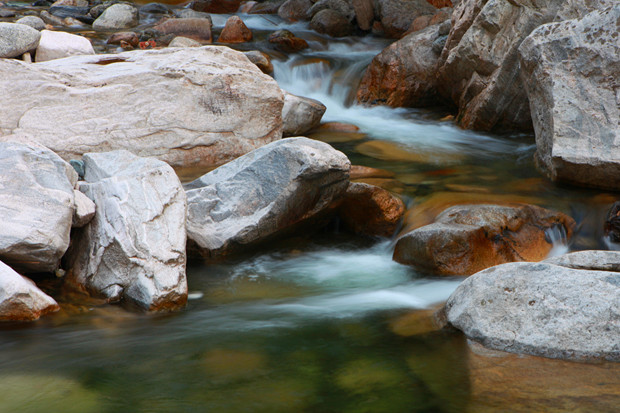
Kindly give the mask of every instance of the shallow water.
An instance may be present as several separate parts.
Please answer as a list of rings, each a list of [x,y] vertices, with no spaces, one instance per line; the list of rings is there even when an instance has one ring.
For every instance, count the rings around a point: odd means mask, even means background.
[[[44,280],[43,286],[60,300],[62,311],[32,324],[5,324],[0,327],[0,412],[306,412],[614,411],[620,403],[620,370],[613,364],[590,365],[489,353],[470,347],[459,332],[447,329],[436,331],[431,315],[459,284],[461,277],[436,279],[391,261],[393,240],[359,240],[331,229],[308,238],[293,238],[240,258],[215,264],[192,261],[187,269],[191,301],[182,313],[145,316],[64,293],[57,280]],[[372,181],[400,193],[409,205],[447,205],[458,200],[522,200],[564,211],[578,220],[578,230],[568,246],[559,232],[548,234],[558,245],[553,254],[571,249],[606,248],[602,233],[602,217],[615,195],[554,186],[536,172],[532,159],[535,148],[532,134],[485,134],[462,130],[445,118],[450,112],[441,108],[425,110],[362,107],[354,104],[355,88],[367,64],[389,41],[373,37],[333,40],[313,34],[304,23],[284,24],[275,16],[242,16],[258,40],[242,49],[260,48],[273,55],[276,81],[288,91],[320,100],[328,107],[324,120],[352,123],[360,128],[359,133],[313,134],[315,138],[328,141],[348,155],[353,163],[390,170],[395,177]],[[264,39],[271,31],[285,27],[308,40],[312,48],[287,58],[269,49]],[[104,45],[105,36],[77,27],[70,29],[91,36],[99,52],[115,52],[116,48]],[[212,16],[216,31],[222,28],[227,16]]]

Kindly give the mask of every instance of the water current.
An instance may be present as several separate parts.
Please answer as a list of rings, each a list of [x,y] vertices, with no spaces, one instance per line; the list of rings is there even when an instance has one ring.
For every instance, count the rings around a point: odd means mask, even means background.
[[[65,294],[57,281],[42,281],[47,290],[60,299],[62,311],[33,324],[4,324],[0,329],[0,412],[332,412],[595,411],[611,411],[618,406],[618,369],[610,364],[590,365],[495,354],[468,345],[460,332],[449,330],[433,331],[431,315],[462,281],[462,277],[436,278],[391,261],[394,240],[360,240],[331,228],[314,236],[289,239],[243,257],[215,264],[191,261],[187,272],[191,301],[183,312],[165,315],[142,315]],[[574,217],[580,225],[570,246],[560,230],[548,234],[557,244],[554,255],[571,249],[606,248],[600,228],[605,208],[615,199],[611,194],[553,186],[536,171],[532,159],[535,148],[532,134],[485,134],[462,130],[455,126],[447,109],[396,109],[355,105],[354,93],[366,66],[390,41],[372,36],[334,39],[319,36],[302,23],[286,24],[274,16],[241,15],[257,40],[241,49],[261,49],[274,56],[275,78],[283,90],[317,99],[328,107],[323,120],[350,123],[360,128],[356,133],[317,133],[312,135],[345,152],[354,163],[388,170],[392,177],[371,180],[401,195],[410,207],[430,204],[434,209],[463,201],[521,201],[558,209]],[[309,41],[310,48],[288,57],[269,49],[265,36],[282,27]],[[92,38],[99,53],[118,51],[102,42],[106,37],[78,26],[71,29]],[[220,31],[228,15],[213,15],[214,28]]]

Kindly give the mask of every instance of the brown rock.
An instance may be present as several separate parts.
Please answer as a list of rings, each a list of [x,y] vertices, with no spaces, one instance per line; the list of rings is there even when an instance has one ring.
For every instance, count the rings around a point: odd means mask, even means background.
[[[121,45],[122,42],[125,42],[133,47],[137,47],[139,42],[139,38],[137,34],[133,32],[120,32],[112,34],[108,39],[107,42],[109,44],[117,44]]]
[[[354,233],[372,236],[379,236],[390,237],[395,233],[405,212],[405,206],[401,199],[393,195],[387,190],[374,186],[362,183],[351,183],[348,188],[338,212],[340,218],[345,226]]]
[[[430,4],[439,9],[441,8],[448,7],[453,7],[451,0],[427,0],[429,4]]]
[[[395,174],[391,171],[380,169],[365,166],[357,165],[352,165],[350,172],[350,179],[353,180],[363,179],[370,178],[393,178]]]
[[[244,52],[245,56],[254,64],[265,74],[272,74],[274,69],[269,56],[263,52],[257,51],[247,51],[249,52]]]
[[[290,22],[305,20],[309,9],[312,7],[313,3],[311,0],[286,0],[278,10],[278,15],[283,19]]]
[[[310,28],[322,34],[326,34],[333,37],[342,37],[353,34],[354,28],[347,18],[335,10],[329,9],[324,9],[315,14],[310,23]]]
[[[437,9],[431,5],[425,0],[377,0],[377,9],[379,17],[386,35],[393,38],[400,38],[409,28],[416,17],[423,15],[434,15]]]
[[[430,22],[433,16],[429,15],[422,15],[414,19],[412,23],[407,32],[407,33],[411,33],[419,31],[424,29],[430,25]]]
[[[545,258],[553,246],[544,231],[560,225],[566,231],[567,237],[571,237],[575,223],[573,219],[562,213],[530,205],[522,205],[511,207],[492,205],[462,205],[447,209],[438,216],[434,223],[414,230],[401,237],[396,245],[393,257],[399,263],[411,265],[422,271],[442,275],[470,275],[487,268],[507,262],[522,261],[539,261]]]
[[[251,14],[276,14],[285,1],[286,0],[269,0],[257,4],[248,12]]]
[[[291,53],[299,51],[309,47],[307,42],[303,39],[295,37],[293,33],[287,30],[279,30],[269,35],[268,41],[272,44],[278,49],[286,53]]]
[[[403,337],[409,337],[417,335],[425,334],[440,330],[446,326],[447,322],[443,308],[443,303],[433,308],[422,310],[416,310],[397,317],[390,321],[389,328],[393,333]]]
[[[242,2],[240,7],[238,11],[240,13],[249,13],[253,7],[257,5],[259,3],[255,1],[245,1],[247,2]]]
[[[445,10],[440,10],[433,16],[431,18],[429,22],[429,25],[433,25],[438,24],[450,19],[452,10],[451,9],[447,9]]]
[[[439,37],[439,26],[433,26],[421,31],[410,34],[393,43],[373,59],[360,83],[357,93],[357,99],[359,103],[386,104],[393,107],[421,107],[439,104],[439,97],[436,91],[435,68],[440,57],[433,49],[433,44]],[[427,15],[419,18],[426,19]]]
[[[193,0],[190,4],[190,8],[196,11],[203,12],[218,14],[234,13],[238,10],[242,0]]]
[[[247,42],[252,40],[253,36],[252,32],[244,23],[238,16],[231,16],[226,22],[225,26],[222,31],[218,39],[218,42],[223,43],[242,43]]]
[[[356,19],[358,25],[361,30],[367,31],[371,29],[375,17],[374,12],[374,5],[372,0],[352,0],[352,6],[354,10]]]
[[[212,31],[211,33],[212,24],[210,19],[190,18],[181,18],[179,19],[168,19],[154,26],[154,29],[166,35],[181,36],[196,40],[202,43],[212,43]]]

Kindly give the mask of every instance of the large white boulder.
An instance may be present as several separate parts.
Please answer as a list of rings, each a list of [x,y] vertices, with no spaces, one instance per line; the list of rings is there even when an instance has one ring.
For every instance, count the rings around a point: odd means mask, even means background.
[[[269,239],[291,229],[323,212],[345,193],[348,186],[350,163],[346,156],[325,143],[301,137],[284,139],[265,146],[218,168],[185,186],[188,198],[188,218],[187,227],[190,249],[207,257],[225,254],[245,246]]]
[[[26,144],[11,142],[0,142],[0,259],[14,268],[24,272],[40,272],[53,271],[58,268],[60,259],[69,246],[69,238],[74,210],[74,186],[77,181],[77,174],[70,165],[50,150],[34,144]]]
[[[36,49],[35,62],[41,62],[77,55],[94,55],[95,51],[90,41],[85,37],[70,33],[58,31],[42,30],[40,41]]]
[[[524,353],[562,359],[604,359],[620,362],[620,253],[607,251],[582,251],[555,258],[539,263],[509,263],[487,269],[467,278],[450,297],[446,304],[447,319],[452,325],[461,330],[470,338],[490,348],[517,353]]]
[[[541,26],[528,36],[519,48],[523,83],[528,96],[536,136],[538,165],[552,180],[592,187],[620,190],[620,90],[618,84],[620,77],[620,42],[618,35],[620,28],[620,3],[616,2],[612,8],[587,14],[582,18]]]
[[[0,261],[0,321],[32,321],[47,313],[58,311],[59,307],[55,300],[44,293],[29,279],[18,274],[13,269]]]
[[[0,60],[0,91],[13,99],[3,103],[0,125],[0,140],[7,139],[5,135],[15,135],[9,139],[24,139],[24,135],[45,145],[67,160],[78,158],[84,153],[126,149],[140,156],[154,156],[173,165],[211,165],[224,163],[265,144],[281,138],[283,95],[276,82],[264,74],[241,53],[223,46],[207,46],[202,48],[135,51],[109,55],[79,56],[33,64],[10,60]]]
[[[174,310],[184,306],[187,300],[186,261],[185,249],[186,239],[185,223],[187,208],[185,193],[177,176],[170,166],[163,162],[152,158],[140,158],[126,151],[113,151],[105,153],[93,153],[84,155],[85,173],[85,182],[79,182],[79,189],[96,204],[96,211],[94,219],[75,235],[67,257],[69,282],[96,296],[102,296],[111,302],[126,301],[148,311]]]

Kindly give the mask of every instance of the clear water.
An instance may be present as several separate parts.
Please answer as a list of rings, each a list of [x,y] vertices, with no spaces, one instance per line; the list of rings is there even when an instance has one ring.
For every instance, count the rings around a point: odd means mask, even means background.
[[[185,311],[166,315],[137,314],[66,293],[58,280],[41,279],[41,284],[61,302],[62,310],[35,323],[0,325],[0,412],[365,412],[614,411],[620,403],[620,372],[614,364],[588,365],[525,357],[478,353],[458,331],[432,329],[432,314],[460,283],[460,277],[436,279],[391,261],[393,240],[362,240],[331,231],[308,238],[289,239],[254,254],[218,264],[191,262],[187,272],[191,298]],[[531,159],[535,148],[531,134],[493,135],[461,130],[448,120],[444,109],[423,110],[362,107],[354,104],[354,92],[366,65],[389,42],[378,38],[325,39],[312,33],[304,23],[283,24],[276,16],[242,16],[258,40],[244,49],[261,48],[274,55],[275,77],[283,89],[320,100],[328,107],[324,120],[352,123],[360,127],[360,134],[340,135],[333,145],[346,153],[354,163],[390,170],[395,178],[375,182],[399,192],[411,207],[438,199],[520,199],[565,211],[578,221],[578,231],[568,246],[560,230],[547,235],[558,244],[553,254],[571,249],[605,248],[601,219],[615,195],[553,186],[538,174]],[[289,58],[269,50],[264,40],[270,31],[285,27],[308,40],[311,48]],[[102,43],[102,36],[87,32],[100,52],[117,51]],[[213,16],[216,29],[223,27],[226,16]],[[329,136],[319,134],[313,137],[328,140]]]

